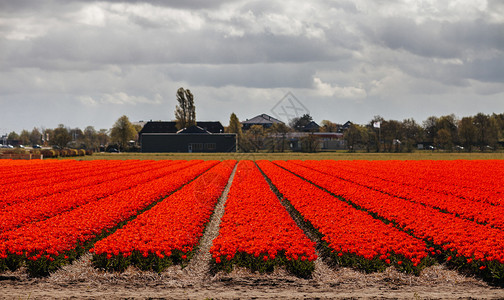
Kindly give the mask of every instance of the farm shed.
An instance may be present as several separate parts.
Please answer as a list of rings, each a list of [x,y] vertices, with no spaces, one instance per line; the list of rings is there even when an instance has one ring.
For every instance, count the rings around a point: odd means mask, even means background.
[[[175,133],[179,130],[176,127],[176,121],[148,121],[143,125],[142,129],[139,134],[146,133]],[[223,133],[224,129],[223,125],[218,121],[198,121],[197,126],[211,133]]]
[[[152,122],[149,126],[149,121],[140,132],[141,151],[149,153],[156,152],[236,152],[236,134],[228,134],[222,133],[223,129],[219,122],[197,122],[198,126],[193,126],[173,132],[175,128],[174,122]],[[199,125],[201,125],[206,126],[207,130]]]

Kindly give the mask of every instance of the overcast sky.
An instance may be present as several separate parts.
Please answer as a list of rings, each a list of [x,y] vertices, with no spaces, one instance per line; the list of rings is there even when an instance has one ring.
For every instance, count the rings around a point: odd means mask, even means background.
[[[241,121],[265,113],[285,119],[307,111],[317,122],[327,119],[340,124],[350,120],[356,123],[367,123],[376,115],[395,120],[414,118],[419,124],[430,116],[440,116],[453,113],[459,117],[485,113],[504,113],[504,1],[498,0],[302,0],[227,1],[223,0],[169,1],[0,0],[0,134],[36,127],[54,128],[59,124],[83,129],[90,124],[97,129],[110,128],[122,114],[132,120],[174,120],[177,88],[189,88],[194,93],[197,120],[218,120],[227,126],[231,112],[235,112]]]

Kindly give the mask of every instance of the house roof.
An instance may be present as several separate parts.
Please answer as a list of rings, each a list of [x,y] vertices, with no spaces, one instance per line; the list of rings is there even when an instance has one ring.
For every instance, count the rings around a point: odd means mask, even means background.
[[[140,132],[140,134],[153,133],[177,133],[176,121],[148,121],[144,126]],[[198,121],[197,126],[204,130],[211,133],[221,133],[224,131],[224,127],[222,125],[219,121]]]
[[[311,122],[304,126],[303,129],[305,131],[317,130],[318,131],[320,127],[316,122],[312,121]]]
[[[353,123],[351,121],[347,121],[346,123],[342,125],[343,129],[344,127],[345,129],[350,127]]]
[[[140,134],[145,133],[177,133],[176,122],[156,121],[148,121],[144,126],[140,132]]]
[[[283,123],[283,122],[277,119],[266,114],[262,114],[250,119],[245,120],[247,121],[240,122],[243,124],[266,124]]]
[[[197,121],[197,126],[198,126],[211,133],[222,133],[224,132],[224,128],[222,124],[218,121]]]
[[[187,128],[184,128],[178,131],[177,130],[177,134],[211,134],[210,132],[198,126],[194,125]]]

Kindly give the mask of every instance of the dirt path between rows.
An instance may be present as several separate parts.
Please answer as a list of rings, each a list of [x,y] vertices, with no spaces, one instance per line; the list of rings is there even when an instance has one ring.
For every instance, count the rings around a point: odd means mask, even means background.
[[[432,266],[424,270],[419,277],[398,272],[392,267],[382,273],[366,274],[348,268],[330,267],[320,258],[315,263],[315,270],[312,279],[302,279],[291,275],[283,269],[278,269],[269,274],[254,273],[239,267],[229,274],[221,272],[214,274],[210,271],[210,255],[208,251],[214,238],[218,235],[220,220],[224,212],[225,201],[236,171],[235,167],[224,192],[220,198],[195,255],[187,267],[182,269],[178,266],[172,266],[160,274],[141,271],[131,266],[123,273],[104,272],[93,268],[90,262],[91,254],[85,255],[73,263],[64,267],[46,278],[29,278],[23,267],[16,271],[0,273],[0,299],[305,299],[309,298],[328,299],[504,299],[504,289],[492,287],[477,279],[462,275],[441,265]]]
[[[3,279],[11,278],[0,282],[0,299],[138,299],[295,299],[317,298],[322,299],[436,299],[504,299],[504,290],[491,287],[481,281],[461,275],[438,265],[428,268],[417,277],[400,273],[391,268],[382,273],[364,274],[347,268],[331,269],[317,269],[313,279],[302,279],[289,275],[283,270],[276,270],[270,274],[256,274],[244,269],[238,269],[229,274],[221,273],[211,276],[198,274],[199,270],[192,272],[173,267],[160,274],[149,272],[141,272],[131,267],[121,274],[98,271],[90,265],[90,255],[86,255],[72,265],[66,266],[49,277],[41,279],[29,279],[20,269],[14,273],[2,273]]]

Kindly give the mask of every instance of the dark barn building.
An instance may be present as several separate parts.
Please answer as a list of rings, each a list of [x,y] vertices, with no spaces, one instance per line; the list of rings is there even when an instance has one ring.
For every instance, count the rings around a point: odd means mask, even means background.
[[[255,125],[259,125],[263,127],[265,129],[272,127],[274,123],[283,123],[283,122],[277,119],[266,114],[261,114],[251,119],[247,119],[246,121],[241,122],[242,126],[242,130],[246,131],[246,130],[250,129],[251,126]]]
[[[140,132],[141,152],[236,152],[236,134],[228,134],[222,133],[224,129],[220,122],[197,122],[197,126],[193,126],[177,131],[176,129],[175,122],[148,122]]]

